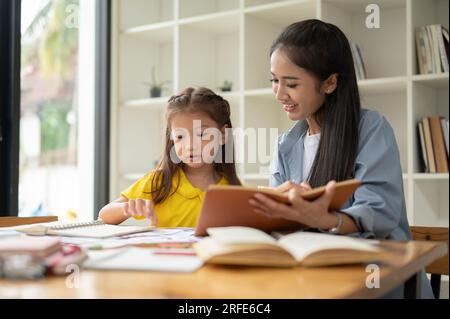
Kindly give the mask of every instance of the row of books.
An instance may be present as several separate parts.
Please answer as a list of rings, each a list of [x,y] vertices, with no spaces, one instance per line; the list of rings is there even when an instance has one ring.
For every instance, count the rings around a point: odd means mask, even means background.
[[[416,39],[417,61],[420,74],[424,74],[449,72],[449,32],[445,27],[439,24],[435,24],[419,27],[417,28],[415,33]]]
[[[424,117],[418,124],[419,138],[423,162],[425,167],[425,172],[430,173],[448,173],[449,171],[448,159],[449,149],[449,119],[442,117],[437,116],[433,117]]]
[[[357,78],[357,80],[367,79],[367,70],[364,61],[362,57],[361,50],[358,44],[352,41],[349,41],[352,53],[354,64],[355,71]]]

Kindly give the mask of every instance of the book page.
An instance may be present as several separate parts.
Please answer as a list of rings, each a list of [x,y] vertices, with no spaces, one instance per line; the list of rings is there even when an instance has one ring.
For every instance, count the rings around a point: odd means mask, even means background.
[[[297,261],[301,262],[304,258],[313,253],[324,250],[339,249],[346,249],[366,251],[377,251],[380,249],[374,245],[379,241],[367,241],[360,239],[347,236],[333,235],[308,232],[297,232],[292,234],[285,236],[278,240],[279,245],[293,255]]]
[[[88,251],[89,259],[84,262],[83,267],[87,269],[120,270],[160,271],[169,272],[193,272],[200,268],[203,264],[203,262],[198,256],[173,255],[158,255],[153,251],[145,248],[127,247],[126,248],[103,250],[99,251]]]
[[[208,228],[207,232],[211,237],[220,242],[226,244],[267,244],[274,245],[278,246],[277,242],[274,238],[262,231],[254,228],[237,226],[232,226],[230,227],[218,227]]]
[[[148,218],[138,219],[134,217],[129,217],[121,223],[120,222],[119,226],[151,226],[152,224],[151,220]]]

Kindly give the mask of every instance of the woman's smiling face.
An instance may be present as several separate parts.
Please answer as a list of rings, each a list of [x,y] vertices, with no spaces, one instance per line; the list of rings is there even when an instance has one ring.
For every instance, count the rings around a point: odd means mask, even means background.
[[[272,88],[278,101],[282,104],[284,110],[292,121],[308,119],[321,107],[325,99],[325,94],[320,87],[320,82],[304,69],[298,66],[290,60],[287,54],[281,49],[276,49],[271,56],[271,76]]]

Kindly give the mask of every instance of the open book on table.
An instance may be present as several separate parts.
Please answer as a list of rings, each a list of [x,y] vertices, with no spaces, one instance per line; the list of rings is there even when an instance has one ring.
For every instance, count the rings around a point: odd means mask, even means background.
[[[237,227],[226,227],[208,228],[207,232],[210,236],[193,245],[198,256],[208,263],[262,266],[274,266],[287,267],[300,265],[305,266],[319,266],[378,262],[387,260],[392,255],[378,247],[378,241],[368,240],[343,236],[301,231],[286,235],[277,240],[265,232],[252,228],[235,226]]]

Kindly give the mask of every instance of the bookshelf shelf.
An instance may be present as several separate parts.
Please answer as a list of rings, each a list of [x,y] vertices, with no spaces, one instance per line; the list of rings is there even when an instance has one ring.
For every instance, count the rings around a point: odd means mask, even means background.
[[[406,4],[405,0],[381,0],[374,2],[370,0],[325,0],[324,2],[327,4],[332,4],[342,10],[349,13],[353,14],[357,14],[365,11],[366,6],[370,4],[375,3],[383,9],[387,10],[394,9],[404,9]]]
[[[262,88],[264,89],[260,89],[246,90],[244,94],[246,95],[244,96],[264,96],[269,97],[273,96],[273,92],[271,88]]]
[[[239,49],[240,45],[239,36],[239,31],[240,25],[239,14],[233,13],[224,13],[216,15],[219,17],[212,19],[202,19],[197,21],[193,18],[189,23],[181,23],[179,26],[179,54],[177,54],[179,68],[178,72],[180,88],[192,85],[199,85],[208,87],[217,90],[225,80],[233,82],[233,90],[236,91],[240,89],[239,65]]]
[[[166,87],[162,95],[167,96],[171,94],[173,90],[173,63],[174,35],[173,28],[164,28],[162,29],[155,29],[143,32],[128,34],[119,38],[120,46],[118,54],[120,73],[123,75],[119,78],[120,92],[119,101],[142,99],[150,97],[149,88],[144,82],[151,82],[153,68],[158,82],[167,81]]]
[[[120,1],[117,5],[120,12],[120,19],[118,19],[120,25],[120,29],[123,30],[145,25],[155,24],[156,26],[162,22],[169,21],[174,19],[174,0],[131,0],[127,1]]]
[[[415,209],[414,220],[416,224],[426,226],[435,226],[448,227],[448,217],[449,207],[448,196],[449,186],[448,179],[435,180],[426,179],[422,180],[414,180],[414,203]]]
[[[145,40],[161,42],[168,42],[172,41],[175,23],[171,21],[166,21],[168,22],[163,22],[156,24],[145,25],[131,28],[127,29],[122,32],[122,36],[137,37],[142,40]]]
[[[232,10],[234,11],[223,12],[210,14],[199,17],[186,18],[179,21],[180,26],[187,26],[198,30],[202,32],[206,32],[214,34],[220,34],[233,32],[237,32],[239,29],[239,10]]]
[[[245,6],[246,11],[249,10],[255,9],[259,10],[264,9],[270,9],[274,7],[281,6],[292,3],[305,2],[302,0],[281,0],[277,1],[269,0],[244,0],[243,2],[244,8]]]
[[[435,174],[427,173],[415,173],[413,176],[414,180],[449,180],[449,174],[447,173],[433,173]]]
[[[407,54],[407,36],[406,1],[383,1],[375,3],[380,7],[380,28],[367,28],[366,23],[367,14],[365,11],[366,6],[372,2],[366,1],[322,1],[321,12],[321,19],[334,24],[341,28],[348,38],[359,45],[366,67],[369,80],[373,79],[393,77],[402,77],[407,75],[407,62],[406,58]],[[387,47],[390,54],[386,53]]]
[[[380,0],[375,3],[380,7],[381,25],[379,29],[368,29],[365,24],[367,5],[374,2],[368,0],[113,0],[112,60],[112,91],[111,184],[110,197],[115,199],[121,190],[153,168],[161,153],[164,131],[163,108],[169,96],[190,85],[203,85],[216,90],[226,79],[233,82],[233,91],[220,93],[231,105],[233,126],[244,131],[248,128],[266,128],[265,139],[253,145],[245,135],[236,137],[236,154],[244,154],[250,146],[271,158],[275,139],[270,133],[270,127],[281,133],[295,124],[286,118],[274,96],[269,81],[269,47],[282,29],[290,23],[309,18],[316,18],[335,24],[342,29],[348,38],[359,45],[367,70],[368,78],[358,82],[363,107],[377,110],[389,121],[395,133],[400,154],[409,222],[413,225],[448,226],[448,174],[423,174],[417,134],[417,123],[425,116],[448,116],[449,92],[449,73],[418,75],[416,59],[415,29],[420,26],[439,23],[448,28],[448,0]],[[250,185],[268,185],[268,161],[238,165],[238,173],[243,182]],[[148,89],[141,83],[150,79],[152,65],[156,67],[157,79],[170,81],[161,98],[149,98]]]
[[[449,73],[440,73],[438,74],[428,74],[414,75],[413,77],[413,81],[414,83],[418,83],[435,88],[439,89],[443,89],[448,88],[449,84]]]
[[[200,17],[206,15],[212,15],[216,13],[225,13],[228,11],[232,11],[240,8],[240,0],[194,0],[196,1],[188,0],[179,0],[179,18],[196,17]]]
[[[128,100],[123,103],[122,102],[122,107],[151,107],[160,110],[164,107],[166,102],[168,101],[167,97],[162,97],[160,98],[139,99],[133,100]]]
[[[407,77],[403,76],[398,77],[394,77],[380,78],[359,80],[358,85],[361,95],[368,94],[391,93],[396,92],[406,92],[407,86]]]
[[[260,19],[272,24],[277,25],[281,23],[285,23],[298,21],[309,18],[316,14],[317,7],[315,1],[305,0],[295,0],[291,1],[285,1],[273,2],[245,9],[244,11],[247,16],[252,16]]]
[[[358,81],[358,85],[361,95],[368,94],[388,93],[399,92],[406,92],[407,86],[408,81],[406,76],[402,76],[400,77],[392,77],[372,79],[366,79]],[[271,88],[263,88],[259,89],[245,90],[245,96],[250,96],[263,95],[272,96],[273,92]],[[443,87],[445,80],[445,76],[441,76],[443,77],[430,78],[430,85],[434,85],[438,87]]]

